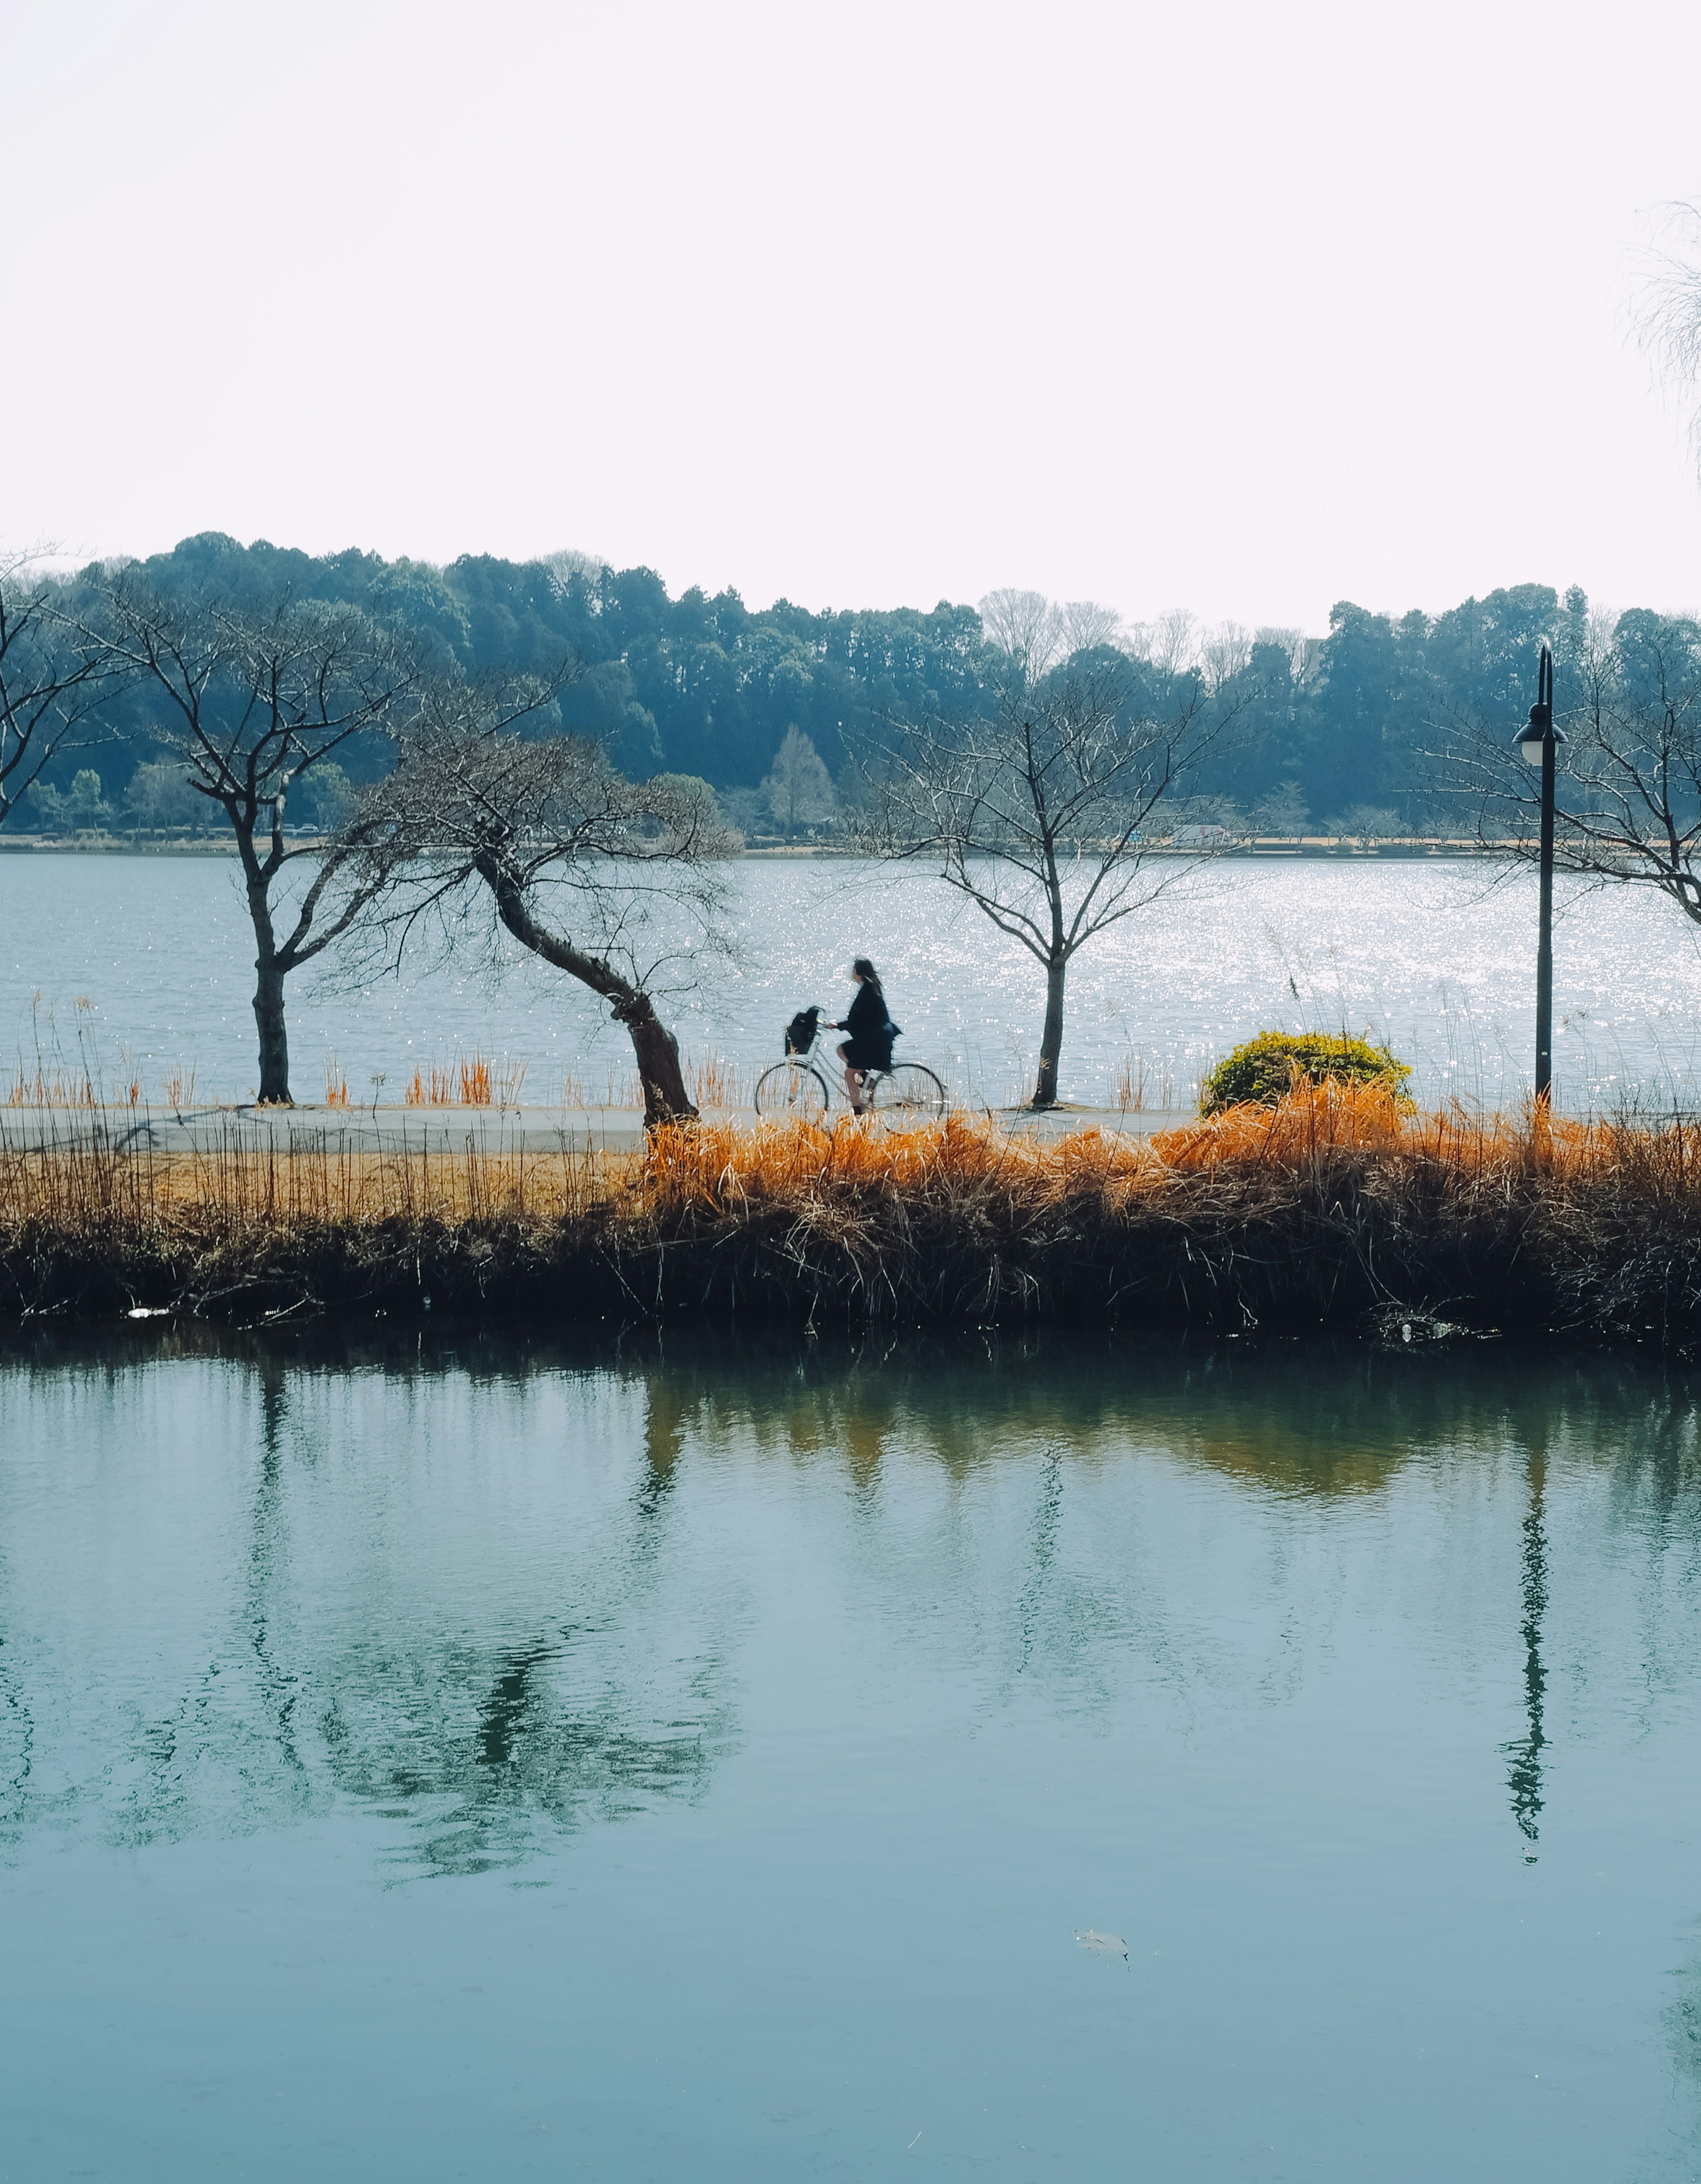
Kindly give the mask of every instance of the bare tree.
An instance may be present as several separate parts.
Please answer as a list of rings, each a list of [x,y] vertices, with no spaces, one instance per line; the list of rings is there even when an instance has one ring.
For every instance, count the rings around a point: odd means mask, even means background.
[[[1201,644],[1200,626],[1196,616],[1187,608],[1170,609],[1152,621],[1135,625],[1128,632],[1127,646],[1131,656],[1142,660],[1168,677],[1187,674],[1198,666]]]
[[[1079,652],[1124,646],[1126,635],[1122,616],[1116,610],[1096,601],[1079,600],[1056,604],[1037,591],[1006,588],[990,593],[979,601],[978,609],[987,640],[1011,662],[1035,678]]]
[[[1247,668],[1251,663],[1253,639],[1244,626],[1230,620],[1205,631],[1200,646],[1200,661],[1209,685],[1214,692]]]
[[[448,945],[460,945],[488,918],[526,950],[598,994],[631,1038],[643,1091],[646,1128],[697,1116],[684,1086],[677,1041],[657,1012],[655,996],[672,966],[724,950],[725,860],[737,853],[741,838],[722,823],[712,789],[690,776],[662,776],[639,786],[622,779],[594,740],[576,736],[525,740],[515,725],[549,694],[521,680],[497,678],[473,683],[442,682],[429,691],[393,773],[366,791],[345,840],[363,861],[370,885],[389,893],[381,921],[395,964],[421,922],[434,922]]]
[[[1562,733],[1556,782],[1555,867],[1604,883],[1639,883],[1665,894],[1701,925],[1701,626],[1637,610],[1622,616],[1609,635],[1592,626],[1583,649],[1563,664],[1572,699],[1558,717]],[[1531,861],[1539,855],[1539,778],[1513,745],[1515,723],[1466,723],[1444,761],[1449,785],[1474,803],[1480,839]]]
[[[1124,641],[1123,617],[1114,609],[1094,601],[1065,602],[1057,611],[1065,657],[1102,647],[1118,648]]]
[[[1035,677],[1013,660],[987,717],[929,721],[893,736],[886,748],[862,835],[862,846],[889,858],[930,862],[1001,932],[1028,950],[1046,971],[1046,1001],[1033,1105],[1046,1108],[1057,1102],[1067,969],[1079,949],[1113,925],[1148,905],[1186,868],[1173,861],[1154,869],[1142,832],[1155,808],[1190,776],[1229,723],[1231,710],[1212,700],[1197,677],[1178,682],[1167,717],[1136,710],[1135,674],[1123,663]]]
[[[217,600],[181,608],[161,600],[144,586],[121,577],[107,592],[94,632],[127,671],[152,688],[161,705],[152,734],[176,760],[190,788],[225,815],[234,835],[257,951],[255,997],[261,1103],[290,1103],[284,980],[354,927],[374,897],[375,878],[345,841],[329,846],[288,841],[284,829],[290,790],[364,731],[394,732],[415,677],[409,658],[354,610],[286,600],[265,611],[245,610]],[[304,858],[315,870],[299,899],[284,903],[279,880]]]
[[[103,639],[79,627],[65,610],[64,588],[50,579],[33,576],[31,558],[15,554],[0,560],[0,827],[56,755],[84,746],[102,738],[101,708],[111,694],[120,671]]]
[[[1680,405],[1696,466],[1701,470],[1701,203],[1676,203],[1661,207],[1657,217],[1655,241],[1645,256],[1633,312],[1634,328],[1658,375],[1670,385]]]
[[[543,566],[549,571],[552,584],[558,592],[566,593],[575,577],[593,580],[610,566],[605,557],[575,549],[562,549],[541,557]]]
[[[1006,587],[990,593],[977,605],[986,639],[1018,669],[1035,677],[1044,674],[1057,657],[1063,634],[1058,611],[1042,593]]]
[[[1302,682],[1312,671],[1321,641],[1309,638],[1298,627],[1286,626],[1261,626],[1253,632],[1253,644],[1274,647],[1286,655],[1290,675],[1294,683]]]

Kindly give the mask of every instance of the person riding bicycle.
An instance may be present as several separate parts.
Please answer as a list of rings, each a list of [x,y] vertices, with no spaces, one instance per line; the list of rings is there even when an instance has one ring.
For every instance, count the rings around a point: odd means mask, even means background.
[[[850,973],[856,988],[846,1018],[829,1027],[845,1031],[850,1035],[837,1050],[844,1064],[846,1091],[854,1113],[862,1113],[861,1093],[866,1072],[888,1070],[891,1067],[893,1041],[899,1030],[890,1019],[880,980],[870,959],[860,956],[853,961]]]

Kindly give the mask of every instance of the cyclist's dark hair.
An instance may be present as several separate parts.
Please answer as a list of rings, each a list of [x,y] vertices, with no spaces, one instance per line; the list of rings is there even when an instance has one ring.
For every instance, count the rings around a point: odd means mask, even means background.
[[[884,1000],[884,990],[879,978],[871,961],[863,956],[853,960],[851,967],[853,975],[872,988]]]

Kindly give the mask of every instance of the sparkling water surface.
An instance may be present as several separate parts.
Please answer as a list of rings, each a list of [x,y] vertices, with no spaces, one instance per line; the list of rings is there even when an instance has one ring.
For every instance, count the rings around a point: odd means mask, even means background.
[[[36,1335],[0,1355],[0,2175],[8,2179],[774,2178],[1577,2180],[1691,2179],[1701,2155],[1701,1457],[1693,1389],[1631,1364],[1522,1358],[1493,1345],[1449,1357],[1090,1343],[867,1346],[589,1338],[577,1348],[383,1334],[370,1340]]]
[[[1241,1039],[1271,1027],[1369,1031],[1414,1064],[1419,1096],[1511,1104],[1528,1088],[1533,1063],[1534,880],[1467,861],[1232,860],[1207,862],[1084,950],[1071,968],[1062,1078],[1064,1095],[1090,1104],[1110,1100],[1126,1066],[1149,1106],[1191,1105],[1200,1073]],[[198,1099],[251,1097],[255,1078],[251,931],[229,859],[53,854],[0,855],[0,1079],[58,1055],[119,1090],[135,1076],[150,1100],[192,1068]],[[751,860],[733,867],[740,962],[677,966],[665,1006],[690,1058],[730,1060],[742,1089],[781,1050],[781,1028],[795,1009],[817,1000],[843,1014],[850,956],[869,954],[881,969],[908,1057],[933,1063],[958,1097],[1002,1104],[1030,1089],[1043,1009],[1043,979],[1033,960],[935,878],[840,861]],[[356,1100],[399,1101],[416,1067],[475,1051],[526,1063],[526,1100],[605,1099],[631,1072],[630,1043],[584,989],[523,958],[494,979],[481,961],[445,966],[421,944],[402,977],[342,986],[310,967],[290,982],[288,1006],[296,1097],[322,1100],[329,1056]],[[1695,1104],[1701,1072],[1701,933],[1673,906],[1635,889],[1582,894],[1562,887],[1555,944],[1556,1076],[1559,1104],[1580,1111],[1635,1098]]]

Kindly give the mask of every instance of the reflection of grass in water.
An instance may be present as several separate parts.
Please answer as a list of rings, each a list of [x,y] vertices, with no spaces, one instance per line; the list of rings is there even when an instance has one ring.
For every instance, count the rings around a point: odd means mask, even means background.
[[[1586,1355],[1556,1373],[1551,1357],[1491,1345],[1417,1350],[1183,1340],[1128,1333],[823,1334],[800,1347],[792,1330],[744,1325],[735,1331],[668,1328],[664,1348],[649,1351],[635,1329],[622,1339],[618,1369],[644,1383],[669,1474],[686,1444],[724,1453],[748,1448],[803,1468],[827,1462],[862,1487],[890,1455],[923,1457],[959,1483],[990,1467],[1029,1470],[1055,1451],[1071,1468],[1104,1469],[1143,1448],[1275,1498],[1358,1496],[1389,1485],[1416,1452],[1551,1443],[1616,1474],[1615,1518],[1631,1532],[1667,1532],[1701,1487],[1701,1436],[1693,1404],[1637,1359]],[[600,1348],[581,1362],[613,1362]]]
[[[1413,1407],[1413,1378],[1407,1360],[1372,1384],[1358,1370],[1319,1387],[1318,1359],[1261,1358],[1249,1350],[1239,1369],[1137,1351],[1124,1340],[1111,1357],[1076,1357],[1057,1379],[1032,1366],[998,1372],[984,1358],[904,1372],[884,1357],[828,1376],[806,1375],[793,1362],[766,1377],[759,1400],[724,1390],[724,1375],[707,1372],[683,1414],[694,1435],[713,1446],[740,1440],[787,1458],[839,1462],[858,1485],[872,1480],[890,1451],[924,1451],[958,1480],[990,1464],[1031,1466],[1048,1450],[1091,1468],[1121,1462],[1133,1437],[1185,1462],[1278,1495],[1357,1495],[1384,1487],[1429,1427],[1426,1407]]]

